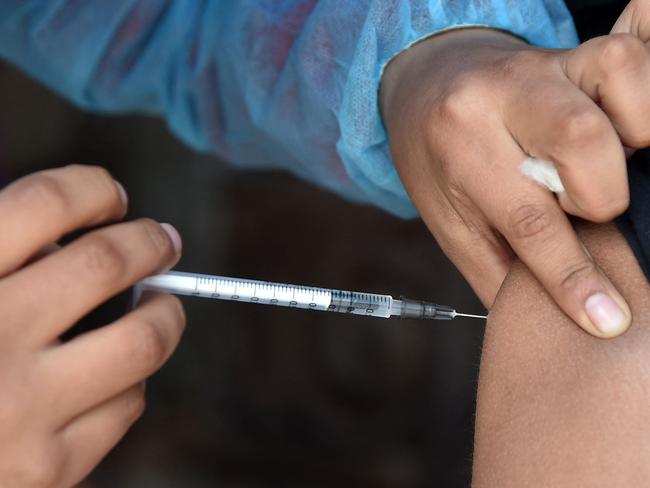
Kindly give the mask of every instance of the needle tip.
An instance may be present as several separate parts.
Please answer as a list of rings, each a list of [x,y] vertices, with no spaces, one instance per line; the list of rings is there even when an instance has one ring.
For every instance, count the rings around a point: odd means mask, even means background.
[[[485,315],[480,315],[468,314],[460,313],[456,312],[455,315],[456,316],[471,318],[483,319],[487,319],[487,316]]]

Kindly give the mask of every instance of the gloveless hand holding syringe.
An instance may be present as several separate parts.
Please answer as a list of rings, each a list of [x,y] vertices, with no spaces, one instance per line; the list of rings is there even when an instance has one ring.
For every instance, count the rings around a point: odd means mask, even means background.
[[[147,290],[160,291],[175,294],[277,306],[387,318],[396,317],[418,319],[450,320],[456,317],[466,317],[483,319],[487,316],[458,313],[452,307],[403,298],[398,301],[389,295],[277,283],[228,277],[172,271],[144,279],[136,287],[136,293]]]

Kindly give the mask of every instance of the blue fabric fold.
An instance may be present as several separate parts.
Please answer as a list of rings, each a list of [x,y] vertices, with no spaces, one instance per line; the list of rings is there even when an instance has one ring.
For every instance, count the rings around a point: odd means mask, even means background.
[[[107,113],[139,112],[163,116],[174,133],[195,149],[214,153],[239,166],[284,168],[355,201],[371,203],[403,217],[416,215],[392,164],[385,130],[378,111],[377,95],[382,70],[391,58],[415,42],[442,30],[471,25],[481,25],[506,30],[526,39],[530,44],[546,47],[573,47],[577,41],[571,17],[560,0],[477,0],[471,1],[391,0],[0,0],[0,55],[84,109]]]

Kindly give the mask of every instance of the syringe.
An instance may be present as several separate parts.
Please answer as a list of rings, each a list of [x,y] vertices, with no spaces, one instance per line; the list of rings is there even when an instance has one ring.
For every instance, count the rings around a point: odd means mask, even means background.
[[[269,305],[388,318],[395,317],[419,319],[451,320],[458,316],[483,319],[487,316],[458,313],[452,307],[403,298],[398,300],[388,295],[268,282],[228,277],[172,271],[144,279],[136,287],[136,293],[147,290],[161,291],[176,294]]]

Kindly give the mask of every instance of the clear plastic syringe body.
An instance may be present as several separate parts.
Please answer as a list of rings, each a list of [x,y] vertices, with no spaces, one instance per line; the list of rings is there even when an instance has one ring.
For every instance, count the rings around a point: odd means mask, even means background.
[[[424,319],[450,320],[457,315],[452,308],[431,303],[405,299],[397,300],[388,295],[268,282],[236,278],[173,271],[144,279],[138,284],[136,293],[145,290],[157,290],[176,294],[269,305],[388,318],[393,317]]]

